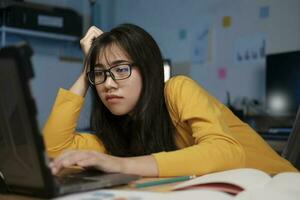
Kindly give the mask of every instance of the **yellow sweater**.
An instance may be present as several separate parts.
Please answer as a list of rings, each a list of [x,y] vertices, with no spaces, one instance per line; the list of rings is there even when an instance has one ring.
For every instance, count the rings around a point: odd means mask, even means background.
[[[246,167],[259,169],[271,174],[286,171],[298,171],[288,161],[282,158],[254,131],[245,123],[241,121],[225,106],[209,94],[195,82],[187,77],[183,76],[178,76],[170,79],[165,86],[165,98],[168,110],[176,130],[175,138],[178,150],[170,152],[161,152],[153,154],[157,163],[160,177],[169,176],[175,176],[196,174],[198,175],[235,168]],[[76,124],[83,103],[85,99],[64,89],[60,89],[51,113],[45,125],[43,133],[46,146],[49,156],[54,157],[66,149],[78,149],[95,150],[101,152],[105,152],[105,148],[100,140],[97,136],[88,133],[80,134],[75,132]]]

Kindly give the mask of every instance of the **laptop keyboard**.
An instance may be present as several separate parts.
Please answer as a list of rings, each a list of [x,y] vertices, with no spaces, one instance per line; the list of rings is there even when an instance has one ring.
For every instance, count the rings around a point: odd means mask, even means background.
[[[76,184],[88,182],[96,182],[96,180],[88,179],[77,177],[67,176],[63,176],[65,177],[56,177],[57,180],[60,185],[65,185]]]
[[[98,181],[98,182],[100,181],[92,177],[100,176],[103,175],[103,172],[96,170],[87,170],[79,173],[70,174],[63,176],[56,176],[56,178],[59,184],[64,185],[74,184],[81,183],[90,182],[94,182]]]

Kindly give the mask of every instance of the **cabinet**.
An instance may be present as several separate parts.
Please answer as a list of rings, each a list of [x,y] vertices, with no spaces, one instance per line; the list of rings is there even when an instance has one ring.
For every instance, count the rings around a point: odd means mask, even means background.
[[[79,40],[79,38],[75,36],[66,35],[60,34],[50,33],[38,31],[29,30],[16,28],[4,26],[2,26],[0,27],[1,37],[1,46],[5,46],[7,42],[7,36],[10,34],[24,35],[34,37],[57,40],[64,41],[74,42]]]
[[[10,27],[4,26],[0,26],[1,41],[0,46],[1,47],[18,43],[22,41],[26,41],[30,44],[36,54],[37,53],[47,55],[56,56],[62,59],[66,60],[82,62],[82,54],[79,43],[80,38],[76,36],[60,34],[58,33],[54,33],[38,31],[24,29],[18,28]]]

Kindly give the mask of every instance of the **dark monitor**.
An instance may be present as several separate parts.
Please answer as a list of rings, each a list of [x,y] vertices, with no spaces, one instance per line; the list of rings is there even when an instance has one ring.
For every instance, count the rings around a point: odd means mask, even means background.
[[[266,108],[268,113],[272,115],[279,116],[292,116],[296,115],[298,107],[300,104],[300,51],[292,51],[294,52],[289,52],[273,54],[267,55],[266,60]]]

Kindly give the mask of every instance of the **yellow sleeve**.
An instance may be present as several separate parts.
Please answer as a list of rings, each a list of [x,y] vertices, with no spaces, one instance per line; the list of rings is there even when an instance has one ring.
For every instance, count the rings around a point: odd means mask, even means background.
[[[63,151],[67,149],[78,149],[93,150],[103,152],[105,152],[104,146],[97,136],[88,133],[84,133],[80,134],[75,131],[76,127],[76,123],[79,117],[80,111],[82,106],[84,102],[84,98],[69,91],[68,90],[60,89],[56,98],[54,105],[46,123],[45,124],[43,131],[44,140],[47,152],[50,157],[55,157]]]
[[[222,109],[219,103],[194,81],[184,76],[179,76],[171,79],[167,84],[165,90],[166,103],[176,128],[179,126],[186,126],[187,128],[186,134],[190,134],[194,140],[194,145],[171,152],[162,152],[153,154],[157,162],[159,170],[159,176],[169,176],[190,175],[194,174],[199,175],[206,174],[212,172],[241,167],[245,167],[245,153],[243,148],[239,142],[228,134],[229,128],[225,123],[221,116]]]

